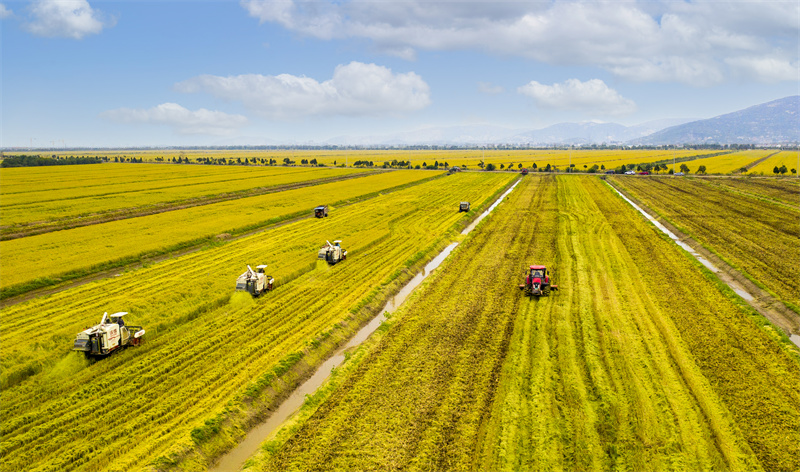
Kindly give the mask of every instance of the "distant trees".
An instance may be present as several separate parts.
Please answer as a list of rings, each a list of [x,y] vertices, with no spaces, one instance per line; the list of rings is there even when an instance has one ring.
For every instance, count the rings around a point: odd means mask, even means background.
[[[60,159],[55,159],[44,157],[37,155],[21,155],[19,156],[11,156],[5,157],[0,163],[0,167],[31,167],[42,166],[65,165],[94,164],[104,162],[100,157],[71,157]]]
[[[700,165],[697,171],[698,174],[705,174],[707,169],[705,165]]]
[[[485,170],[488,171],[493,171],[497,168],[496,167],[493,163],[490,163],[485,165]],[[482,164],[482,161],[481,162]]]
[[[684,163],[682,163],[680,167],[680,171],[684,173],[689,173],[690,171],[689,166]]]

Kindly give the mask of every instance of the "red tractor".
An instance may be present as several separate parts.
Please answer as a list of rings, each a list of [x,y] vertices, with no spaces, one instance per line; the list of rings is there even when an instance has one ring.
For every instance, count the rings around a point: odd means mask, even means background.
[[[524,290],[525,294],[531,296],[544,296],[549,295],[552,290],[558,290],[558,286],[551,283],[550,277],[546,267],[542,265],[531,265],[526,273],[525,283],[518,285],[520,289]]]

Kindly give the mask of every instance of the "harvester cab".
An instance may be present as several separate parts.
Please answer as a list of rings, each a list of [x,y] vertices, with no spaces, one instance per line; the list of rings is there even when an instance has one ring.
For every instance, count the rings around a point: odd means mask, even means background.
[[[236,291],[245,291],[256,297],[265,292],[273,290],[274,280],[271,276],[266,274],[265,270],[268,265],[258,265],[255,272],[248,264],[247,267],[247,271],[237,278],[236,287]]]
[[[320,218],[327,217],[328,215],[328,206],[326,205],[320,205],[320,206],[314,208],[314,214],[315,218]]]
[[[84,352],[88,356],[105,356],[118,349],[129,345],[138,346],[145,331],[142,326],[125,325],[123,318],[128,312],[120,312],[110,315],[106,311],[99,324],[85,330],[78,334],[74,343],[73,350]]]
[[[341,240],[335,240],[333,244],[326,240],[326,245],[321,248],[318,252],[318,260],[325,260],[328,264],[333,265],[341,261],[346,259],[347,253],[348,252],[341,247]]]
[[[525,283],[518,285],[520,289],[524,290],[525,294],[531,296],[545,296],[550,294],[554,290],[558,290],[558,286],[551,283],[550,275],[546,267],[542,265],[531,265],[525,273],[526,274]]]

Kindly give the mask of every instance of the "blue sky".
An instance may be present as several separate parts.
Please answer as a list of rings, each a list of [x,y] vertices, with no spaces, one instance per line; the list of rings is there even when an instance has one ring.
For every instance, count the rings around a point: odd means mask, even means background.
[[[800,4],[796,1],[588,2],[555,0],[546,2],[406,1],[134,1],[39,0],[31,2],[2,1],[0,8],[0,31],[2,70],[2,131],[0,147],[212,145],[216,144],[318,142],[341,135],[380,135],[438,126],[485,124],[520,129],[540,128],[563,121],[611,121],[627,125],[665,118],[706,118],[799,93]]]

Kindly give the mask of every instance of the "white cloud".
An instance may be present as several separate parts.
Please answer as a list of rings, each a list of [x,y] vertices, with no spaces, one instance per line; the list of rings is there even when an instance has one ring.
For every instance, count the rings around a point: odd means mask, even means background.
[[[496,95],[500,94],[504,92],[504,88],[498,85],[496,86],[490,83],[486,82],[478,82],[478,90],[482,93],[490,95]]]
[[[149,109],[136,109],[122,108],[103,112],[101,116],[110,120],[121,123],[138,123],[164,125],[168,125],[174,128],[179,134],[199,134],[222,135],[231,134],[235,129],[246,125],[248,121],[246,117],[241,115],[233,115],[218,111],[214,111],[201,108],[194,112],[174,103],[165,103]]]
[[[13,12],[7,8],[4,4],[0,3],[0,19],[4,19],[13,16]]]
[[[104,27],[113,26],[114,21],[109,19],[105,21],[101,18],[101,13],[92,9],[87,0],[37,0],[32,4],[30,9],[33,20],[24,26],[28,31],[38,36],[51,37],[62,37],[76,39],[80,39],[87,35],[100,33]]]
[[[413,60],[417,50],[477,50],[505,56],[518,56],[558,65],[598,66],[628,79],[642,81],[675,81],[702,86],[720,82],[725,78],[729,59],[745,55],[768,56],[780,49],[792,52],[791,62],[797,62],[796,38],[800,32],[800,3],[784,1],[727,1],[697,0],[690,2],[626,2],[554,0],[550,2],[508,2],[400,0],[353,0],[348,2],[311,0],[242,0],[241,4],[249,14],[264,23],[275,23],[300,34],[322,39],[364,38],[371,40],[380,52]]]
[[[631,113],[637,109],[634,102],[621,96],[618,92],[608,87],[602,80],[594,79],[583,82],[577,79],[569,79],[564,82],[551,85],[547,85],[534,81],[518,88],[518,92],[534,99],[539,107],[554,109],[587,111],[611,115],[621,115]]]
[[[764,82],[795,81],[800,81],[800,62],[796,61],[793,63],[788,59],[780,57],[745,57],[728,58],[726,61],[734,70],[743,75]]]
[[[394,73],[386,67],[352,61],[350,64],[336,66],[332,79],[322,82],[307,77],[284,74],[273,76],[252,74],[224,77],[209,75],[201,75],[176,84],[176,89],[183,92],[205,92],[226,100],[240,101],[247,107],[260,115],[271,119],[337,115],[352,116],[375,116],[420,110],[430,104],[429,87],[420,76],[412,72],[404,73]]]

